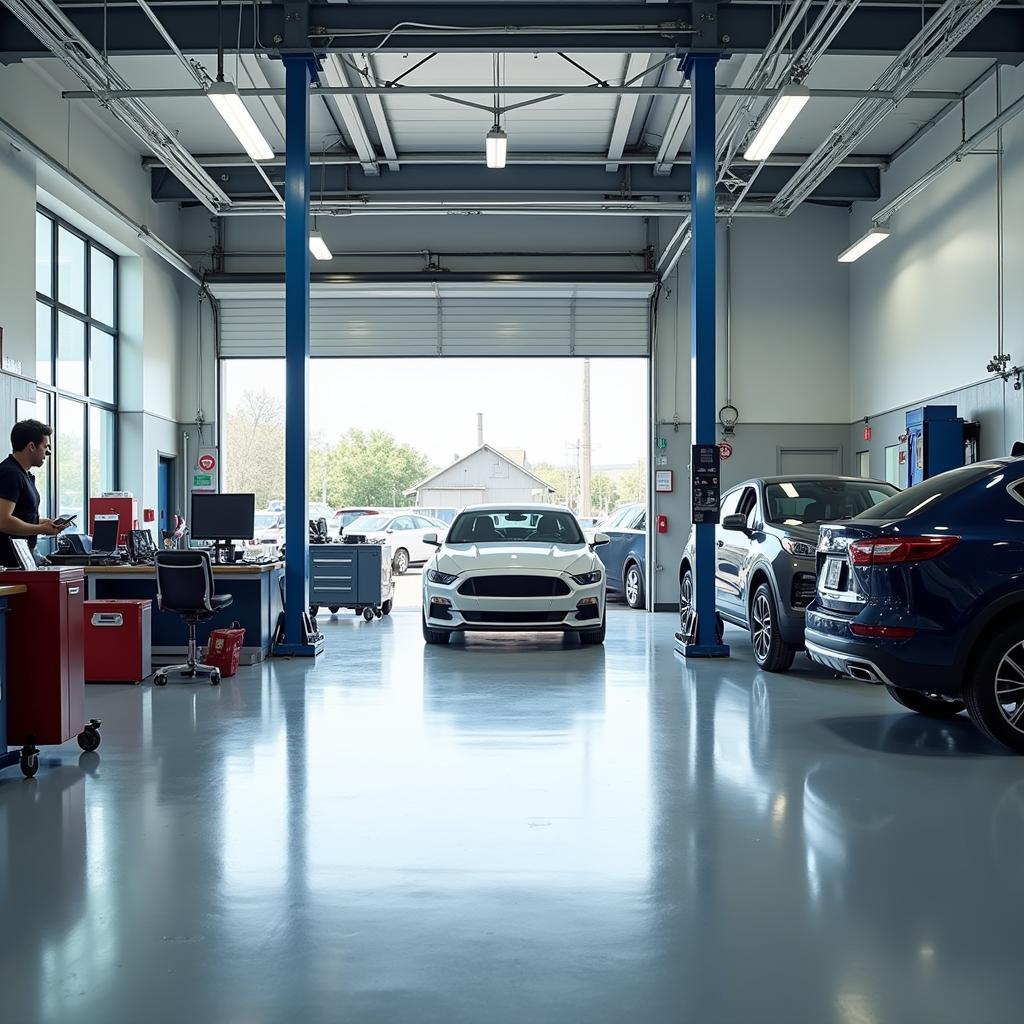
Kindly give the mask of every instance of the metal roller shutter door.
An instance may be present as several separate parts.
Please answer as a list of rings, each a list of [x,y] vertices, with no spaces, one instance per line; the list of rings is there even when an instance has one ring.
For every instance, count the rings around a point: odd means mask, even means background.
[[[342,293],[335,287],[325,293],[314,286],[309,314],[312,357],[408,357],[647,356],[649,352],[649,286],[604,297],[572,290],[554,294],[527,289],[489,287],[475,293],[462,286],[448,294],[443,287],[424,293],[406,289],[390,294]],[[220,354],[226,358],[281,357],[284,352],[284,294],[251,296],[236,294],[222,284],[213,290],[220,300],[221,315]]]

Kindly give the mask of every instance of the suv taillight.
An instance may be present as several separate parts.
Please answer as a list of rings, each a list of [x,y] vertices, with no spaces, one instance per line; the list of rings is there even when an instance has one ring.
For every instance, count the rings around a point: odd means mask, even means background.
[[[849,545],[849,554],[851,563],[856,566],[873,566],[903,564],[933,559],[949,551],[958,543],[960,538],[955,536],[883,537],[858,540]]]

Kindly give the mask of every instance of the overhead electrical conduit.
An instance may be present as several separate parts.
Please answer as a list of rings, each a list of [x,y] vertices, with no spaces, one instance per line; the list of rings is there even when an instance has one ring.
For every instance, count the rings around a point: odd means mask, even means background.
[[[111,90],[127,90],[128,84],[91,44],[52,0],[5,0],[5,5],[43,44],[91,90],[102,98]],[[135,98],[103,99],[108,110],[149,148],[211,212],[217,213],[230,207],[231,199],[176,138],[141,100]]]

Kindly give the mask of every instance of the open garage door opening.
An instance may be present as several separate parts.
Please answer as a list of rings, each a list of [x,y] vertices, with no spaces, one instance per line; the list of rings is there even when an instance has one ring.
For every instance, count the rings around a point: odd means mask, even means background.
[[[608,533],[612,542],[601,550],[611,591],[637,609],[646,606],[648,362],[645,358],[498,358],[396,359],[317,358],[310,365],[309,517],[326,519],[333,539],[375,514],[407,509],[398,526],[409,529],[397,569],[413,571],[428,553],[418,536],[434,521],[445,528],[466,505],[533,502],[568,505],[585,525]],[[233,359],[221,359],[221,442],[226,490],[256,493],[258,534],[268,543],[284,542],[285,391],[283,359]]]

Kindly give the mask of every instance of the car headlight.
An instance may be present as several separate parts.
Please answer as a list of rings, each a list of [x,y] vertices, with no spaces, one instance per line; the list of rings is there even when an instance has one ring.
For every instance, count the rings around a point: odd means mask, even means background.
[[[579,585],[590,585],[600,582],[602,578],[602,570],[594,570],[594,571],[578,575],[571,575],[574,582]]]
[[[788,537],[783,537],[781,541],[783,548],[792,555],[799,557],[810,558],[814,558],[816,554],[816,545],[812,543],[793,539]]]
[[[427,574],[427,579],[431,582],[443,585],[451,585],[457,578],[457,574],[449,574],[441,572],[437,570],[430,570]]]

